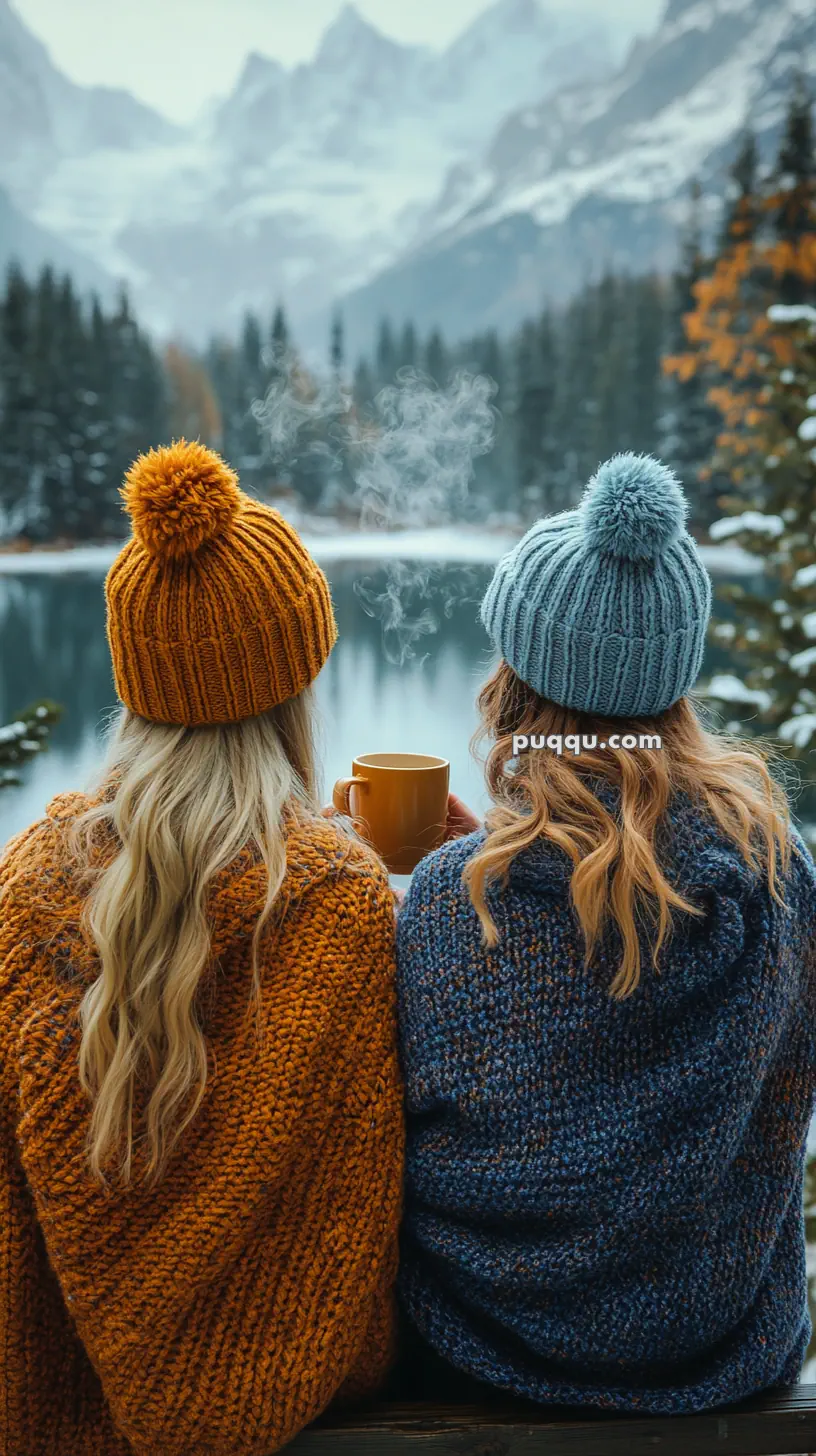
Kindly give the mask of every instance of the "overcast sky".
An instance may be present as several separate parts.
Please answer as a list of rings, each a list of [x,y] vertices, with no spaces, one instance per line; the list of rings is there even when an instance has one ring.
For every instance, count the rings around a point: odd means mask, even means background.
[[[340,0],[11,0],[26,24],[47,44],[55,62],[77,82],[124,86],[144,101],[180,121],[190,119],[211,96],[229,91],[247,53],[254,49],[291,65],[312,56],[321,34],[341,8]],[[486,0],[358,0],[358,9],[383,32],[403,41],[442,47],[486,6]],[[662,0],[583,0],[582,8],[604,14],[629,35],[650,29],[662,8]],[[578,9],[577,0],[545,0],[551,9]]]

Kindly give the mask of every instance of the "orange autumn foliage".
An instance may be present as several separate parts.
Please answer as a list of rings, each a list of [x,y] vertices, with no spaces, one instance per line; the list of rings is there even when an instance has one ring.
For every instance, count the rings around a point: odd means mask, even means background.
[[[176,344],[170,343],[165,351],[164,362],[169,385],[171,430],[174,437],[200,441],[206,445],[217,447],[221,442],[222,428],[221,411],[208,375],[202,365]]]
[[[761,199],[745,196],[736,207],[725,248],[709,274],[692,287],[697,307],[682,320],[689,349],[663,358],[663,372],[685,382],[700,373],[711,381],[707,397],[722,415],[722,427],[716,446],[731,456],[733,478],[743,480],[745,461],[760,447],[767,432],[771,394],[767,381],[770,375],[792,365],[794,356],[790,332],[768,319],[767,308],[777,299],[780,280],[794,276],[808,289],[816,287],[816,209],[813,229],[796,239],[767,239],[762,232],[763,219],[781,207],[779,194]]]

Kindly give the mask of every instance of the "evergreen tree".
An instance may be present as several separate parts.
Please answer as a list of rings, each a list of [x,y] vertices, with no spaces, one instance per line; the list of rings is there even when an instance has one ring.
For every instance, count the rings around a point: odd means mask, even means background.
[[[724,487],[722,479],[714,470],[713,463],[719,426],[719,413],[707,399],[711,380],[702,368],[664,373],[660,453],[675,470],[685,486],[691,505],[691,523],[707,527],[718,513],[717,500]],[[696,306],[695,288],[708,271],[708,262],[703,253],[700,211],[701,195],[699,184],[695,182],[691,187],[689,219],[681,241],[680,260],[672,278],[668,305],[667,338],[668,358],[675,358],[686,350],[685,319]]]
[[[240,344],[245,370],[248,378],[259,378],[261,370],[262,340],[260,323],[256,315],[249,311],[244,314]]]
[[[374,375],[370,365],[366,359],[360,358],[355,369],[352,392],[355,406],[360,416],[364,416],[369,412],[375,396],[376,388]]]
[[[94,297],[91,304],[88,338],[89,363],[86,399],[86,436],[88,443],[87,475],[90,493],[97,503],[103,504],[103,534],[117,536],[126,533],[117,488],[120,483],[118,472],[122,465],[122,456],[109,403],[112,379],[111,341],[109,326],[98,298]],[[150,444],[161,443],[164,432],[160,424],[152,423]],[[159,375],[163,379],[157,360],[156,365]]]
[[[587,363],[593,409],[589,440],[593,467],[616,452],[625,436],[625,419],[627,404],[624,394],[628,378],[631,350],[626,304],[628,291],[626,281],[608,272],[595,288],[592,324],[594,339],[592,351]]]
[[[515,380],[513,414],[516,460],[517,493],[514,505],[524,518],[528,519],[549,509],[547,498],[549,484],[544,473],[545,438],[551,427],[555,392],[555,378],[545,376],[540,334],[535,322],[529,321],[520,329],[515,348]]]
[[[558,442],[560,458],[555,479],[559,501],[574,504],[598,463],[593,443],[595,414],[597,408],[594,389],[593,364],[597,342],[595,323],[595,287],[589,286],[570,302],[561,319],[559,329],[557,385],[554,409],[554,438]]]
[[[287,377],[292,349],[291,337],[283,306],[279,304],[275,310],[270,328],[269,345],[262,356],[266,369],[266,385],[267,391],[273,383]]]
[[[432,381],[442,388],[447,385],[450,371],[450,361],[448,351],[441,333],[438,329],[433,329],[424,351],[424,370]]]
[[[418,344],[416,332],[413,323],[409,321],[405,325],[401,333],[397,356],[398,369],[406,368],[416,369],[418,361]]]
[[[31,456],[36,465],[37,483],[32,495],[36,536],[49,541],[62,536],[74,541],[90,540],[99,532],[101,503],[89,479],[89,457],[92,452],[90,407],[94,402],[90,389],[90,356],[81,305],[67,276],[57,286],[49,269],[44,270],[36,290],[33,338],[33,358],[38,400],[31,421]]]
[[[807,776],[816,784],[816,762],[812,750],[816,737],[816,546],[813,527],[816,516],[816,307],[776,305],[771,308],[771,323],[787,337],[789,349],[785,364],[774,364],[769,378],[767,406],[763,416],[762,448],[766,451],[764,488],[751,495],[747,490],[730,503],[730,515],[715,523],[711,531],[713,539],[733,541],[761,559],[764,576],[763,591],[757,594],[739,585],[722,586],[719,593],[736,607],[734,620],[716,622],[713,633],[728,644],[744,668],[743,678],[713,679],[710,695],[758,709],[760,719],[802,762]]]
[[[137,330],[134,343],[134,364],[132,380],[132,406],[137,425],[138,450],[143,450],[156,446],[165,440],[169,427],[169,403],[167,382],[159,355],[145,334]],[[213,440],[218,441],[220,428],[216,422],[212,432]]]
[[[289,343],[289,331],[283,307],[279,304],[275,309],[270,332],[270,338],[276,358],[285,351]]]
[[[749,128],[744,131],[737,155],[731,167],[726,190],[718,252],[722,253],[728,250],[736,241],[751,242],[757,233],[761,219],[761,206],[759,182],[759,155],[754,132]]]
[[[338,309],[332,324],[330,357],[333,387],[325,399],[325,419],[316,421],[315,442],[321,453],[325,444],[325,484],[320,499],[321,509],[341,515],[353,507],[356,484],[353,471],[351,437],[354,432],[357,403],[354,388],[349,389],[345,377],[345,342],[342,316]],[[320,439],[322,429],[325,433],[325,439]]]
[[[31,355],[32,320],[33,304],[31,288],[18,266],[12,266],[7,275],[5,295],[0,306],[0,522],[4,534],[21,534],[27,531],[32,515],[32,497],[36,494],[37,472],[31,449],[32,417],[37,406],[37,400]]]
[[[127,293],[121,291],[115,311],[108,321],[108,357],[110,376],[105,402],[113,427],[116,443],[116,456],[111,469],[111,485],[114,496],[119,484],[130,463],[148,443],[142,423],[137,412],[135,393],[142,365],[138,327],[132,313]]]
[[[254,314],[247,312],[244,318],[239,349],[239,362],[244,408],[239,440],[238,456],[235,464],[242,481],[251,489],[259,489],[265,461],[264,442],[252,409],[255,402],[264,400],[269,382],[267,366],[264,355],[260,322]]]
[[[28,708],[13,722],[5,726],[0,726],[0,790],[20,784],[19,771],[26,762],[46,748],[50,730],[59,720],[62,711],[57,705],[48,701],[41,701]]]
[[[561,363],[561,339],[556,318],[550,309],[543,311],[537,325],[537,349],[539,374],[544,394],[544,416],[542,423],[540,447],[544,488],[542,498],[542,508],[548,512],[558,512],[568,508],[572,503],[569,491],[565,487],[563,467],[563,441],[559,433],[564,421],[559,418],[558,405]]]
[[[220,420],[220,449],[228,461],[238,461],[245,423],[246,403],[239,352],[234,345],[221,339],[212,339],[205,353],[206,371],[216,398]]]
[[[392,384],[396,375],[398,364],[397,352],[391,325],[388,319],[383,319],[380,325],[377,339],[375,364],[377,380],[379,388]]]
[[[621,383],[625,394],[622,416],[625,422],[624,434],[619,440],[618,449],[627,448],[639,453],[657,454],[660,446],[661,385],[661,362],[666,336],[666,292],[661,280],[653,274],[631,281],[624,295],[624,307],[630,310],[627,330],[629,347],[628,374]]]
[[[345,361],[344,334],[342,315],[338,310],[334,316],[332,323],[330,346],[330,362],[333,373],[339,378],[343,372]]]
[[[21,532],[32,540],[90,540],[122,535],[123,525],[118,487],[129,463],[141,450],[165,437],[167,427],[164,374],[151,346],[135,325],[123,294],[112,317],[106,316],[97,299],[86,308],[68,277],[58,281],[46,267],[33,287],[12,269],[0,307],[0,527],[5,535]]]
[[[492,380],[497,388],[492,402],[496,412],[496,436],[494,446],[490,452],[477,457],[474,463],[473,498],[485,510],[513,511],[515,505],[513,489],[515,470],[511,432],[508,428],[506,413],[510,383],[504,350],[497,332],[493,329],[474,340],[465,363],[469,370]]]
[[[814,242],[816,235],[816,144],[813,125],[812,100],[802,74],[797,77],[786,119],[786,123],[766,205],[771,217],[776,241],[772,254],[776,293],[783,303],[794,304],[816,301],[816,260]]]

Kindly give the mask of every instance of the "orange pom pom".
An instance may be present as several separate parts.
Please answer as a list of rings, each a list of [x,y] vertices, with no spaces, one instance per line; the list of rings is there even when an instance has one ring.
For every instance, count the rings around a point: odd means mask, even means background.
[[[134,536],[151,555],[166,559],[177,559],[195,554],[205,543],[219,536],[226,530],[241,507],[242,495],[236,475],[218,454],[199,443],[181,439],[167,446],[151,450],[138,457],[127,473],[121,495],[132,522]]]

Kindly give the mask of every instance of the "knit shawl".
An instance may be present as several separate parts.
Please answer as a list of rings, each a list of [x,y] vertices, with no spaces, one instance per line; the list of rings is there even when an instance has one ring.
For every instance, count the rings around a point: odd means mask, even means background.
[[[544,1402],[670,1413],[709,1407],[797,1377],[810,1333],[806,1296],[802,1169],[816,1077],[816,872],[805,847],[796,839],[782,910],[732,846],[695,810],[677,805],[670,828],[672,879],[705,914],[681,919],[656,973],[647,958],[638,990],[621,1003],[608,996],[621,948],[611,935],[589,970],[569,893],[571,865],[563,851],[542,841],[515,860],[506,889],[494,889],[488,898],[501,938],[489,952],[460,877],[482,834],[449,844],[421,863],[398,921],[398,992],[408,1113],[406,1201],[400,1287],[411,1320],[442,1355],[478,1379]]]
[[[202,985],[201,1016],[211,1060],[206,1095],[158,1187],[105,1191],[86,1172],[83,1151],[90,1107],[78,1081],[78,1003],[99,968],[77,931],[81,902],[72,873],[60,867],[56,836],[87,801],[74,794],[53,801],[47,817],[10,844],[0,863],[0,887],[7,889],[0,924],[0,1452],[32,1456],[269,1456],[334,1400],[378,1388],[393,1355],[393,1299],[403,1162],[402,1091],[397,1057],[393,949],[393,900],[383,868],[322,819],[292,829],[281,908],[262,958],[261,1048],[248,1010],[251,988],[250,937],[263,897],[262,867],[246,852],[220,876],[212,898],[213,956]]]

